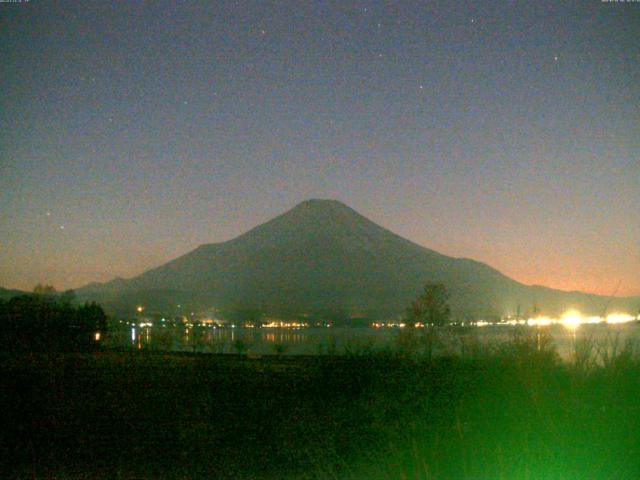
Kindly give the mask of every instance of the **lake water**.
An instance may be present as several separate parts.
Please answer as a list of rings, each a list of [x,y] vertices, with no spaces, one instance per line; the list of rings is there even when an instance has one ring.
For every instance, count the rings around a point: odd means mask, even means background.
[[[424,329],[416,329],[412,340],[412,329],[388,328],[364,328],[314,327],[295,329],[265,328],[159,327],[136,327],[119,328],[111,332],[106,341],[107,346],[122,348],[219,353],[244,353],[256,355],[282,354],[293,355],[326,354],[357,354],[389,348],[421,348],[424,344]],[[565,359],[570,359],[577,348],[590,347],[610,352],[630,343],[640,344],[640,323],[610,324],[582,325],[571,330],[560,324],[546,327],[508,326],[491,326],[447,329],[438,331],[436,345],[441,352],[462,352],[476,345],[495,345],[512,340],[517,335],[525,335],[542,344],[547,339]]]

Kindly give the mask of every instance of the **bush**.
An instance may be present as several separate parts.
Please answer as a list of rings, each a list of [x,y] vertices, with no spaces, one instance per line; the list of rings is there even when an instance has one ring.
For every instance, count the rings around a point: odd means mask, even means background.
[[[102,340],[107,330],[107,318],[101,307],[94,303],[74,307],[66,296],[45,295],[35,294],[15,297],[7,302],[0,303],[0,346],[5,350],[47,351],[52,350],[85,350],[96,347]]]

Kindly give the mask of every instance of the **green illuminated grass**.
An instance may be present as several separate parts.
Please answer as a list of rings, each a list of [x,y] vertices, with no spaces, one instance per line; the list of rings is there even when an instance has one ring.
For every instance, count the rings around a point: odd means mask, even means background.
[[[410,344],[422,345],[435,339],[404,338],[395,349],[383,352],[351,348],[351,355],[315,357],[274,356],[257,359],[236,356],[118,352],[2,357],[1,404],[5,427],[1,433],[2,477],[47,478],[335,478],[515,480],[520,479],[637,479],[640,472],[640,363],[636,350],[625,347],[608,356],[606,363],[595,347],[591,349],[592,360],[562,364],[551,347],[538,339],[524,335],[495,347],[469,347],[464,355],[430,357]]]

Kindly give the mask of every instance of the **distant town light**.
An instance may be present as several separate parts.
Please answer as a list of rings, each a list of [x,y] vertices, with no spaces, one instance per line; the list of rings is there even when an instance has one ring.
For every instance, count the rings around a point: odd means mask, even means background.
[[[637,318],[627,314],[621,314],[617,313],[615,314],[611,314],[606,317],[606,322],[610,324],[613,324],[624,323],[636,320],[636,319]]]
[[[139,305],[138,307],[137,305],[136,311],[139,313],[143,312],[144,308],[143,306]]]
[[[527,320],[527,324],[531,326],[547,326],[551,325],[553,322],[552,318],[547,317],[538,317],[534,318],[531,318]]]
[[[582,317],[580,313],[574,310],[572,310],[565,313],[561,318],[561,322],[566,328],[570,330],[574,330],[578,328],[582,322]]]

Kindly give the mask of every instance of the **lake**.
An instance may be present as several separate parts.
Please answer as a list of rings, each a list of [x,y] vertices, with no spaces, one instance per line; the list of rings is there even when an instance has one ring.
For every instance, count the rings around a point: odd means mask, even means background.
[[[185,351],[213,353],[244,353],[256,355],[280,354],[295,355],[358,354],[390,348],[407,347],[411,342],[411,329],[391,328],[312,327],[293,329],[289,328],[171,327],[128,326],[112,330],[106,340],[106,346],[118,348],[147,349],[170,351]],[[549,341],[564,359],[570,359],[577,348],[589,347],[610,353],[630,344],[640,345],[640,325],[637,321],[624,324],[612,325],[605,324],[585,325],[569,329],[562,325],[553,325],[545,327],[494,325],[479,327],[455,327],[438,331],[438,351],[459,353],[476,345],[495,345],[512,340],[517,335],[529,335],[539,342]],[[419,337],[424,336],[424,329],[417,329],[414,333]]]

